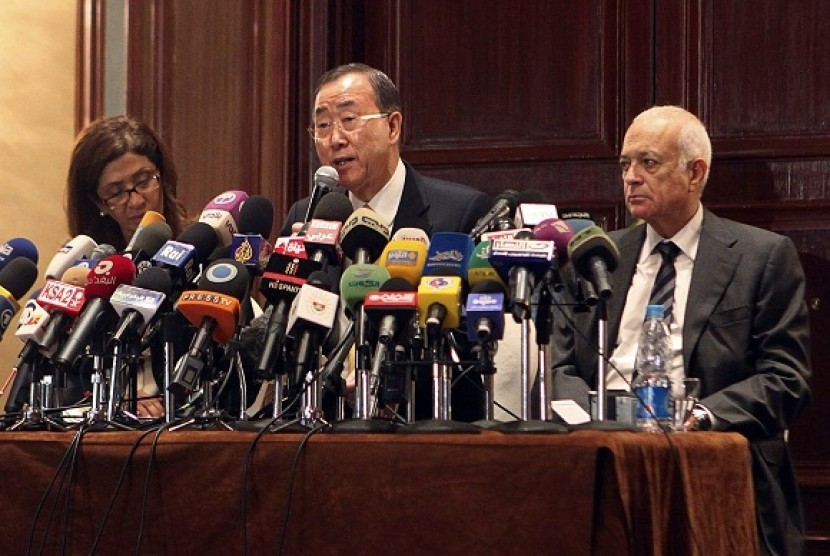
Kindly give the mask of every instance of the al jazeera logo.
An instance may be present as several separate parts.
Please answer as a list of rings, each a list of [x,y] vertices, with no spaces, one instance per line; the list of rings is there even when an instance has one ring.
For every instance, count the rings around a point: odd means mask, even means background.
[[[246,238],[239,246],[234,252],[234,259],[238,262],[245,264],[252,260],[254,253],[253,248],[249,240]]]

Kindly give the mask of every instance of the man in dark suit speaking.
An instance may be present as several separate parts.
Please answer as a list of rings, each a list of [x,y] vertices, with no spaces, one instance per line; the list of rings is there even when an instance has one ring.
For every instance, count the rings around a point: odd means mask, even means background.
[[[703,207],[700,200],[711,164],[711,143],[702,122],[680,107],[662,106],[648,109],[634,119],[624,138],[620,161],[626,204],[632,215],[645,223],[609,234],[619,247],[619,263],[611,279],[613,294],[607,306],[610,360],[607,384],[609,389],[627,389],[633,372],[639,332],[661,260],[658,243],[673,242],[675,280],[670,326],[674,356],[668,373],[674,382],[685,376],[700,378],[700,401],[686,425],[687,430],[736,431],[750,439],[761,551],[765,554],[791,555],[803,552],[803,521],[798,492],[784,433],[808,402],[810,377],[808,320],[804,297],[804,276],[793,242],[781,235],[717,217]],[[570,320],[582,333],[575,334],[567,319],[558,319],[553,352],[554,394],[555,398],[572,398],[588,408],[588,387],[596,384],[597,356],[595,315],[573,314]]]
[[[393,234],[403,228],[419,228],[429,236],[436,232],[457,232],[468,233],[493,204],[490,196],[469,186],[423,176],[401,160],[400,145],[403,121],[399,93],[393,82],[382,72],[364,64],[353,63],[334,68],[321,76],[315,90],[310,131],[321,164],[337,169],[339,183],[356,209],[367,206],[391,223]],[[456,382],[452,389],[452,415],[455,420],[472,421],[482,417],[483,393],[480,378],[476,373],[468,373],[463,380]],[[305,198],[292,205],[280,234],[284,236],[297,231],[306,214],[311,199]],[[420,373],[417,386],[416,419],[430,417],[430,384],[426,373]]]
[[[403,121],[399,93],[393,82],[382,72],[364,64],[353,63],[334,68],[321,76],[317,84],[310,131],[321,164],[333,166],[337,170],[340,185],[346,189],[355,209],[366,205],[393,224],[393,233],[399,229],[411,227],[423,229],[428,234],[445,231],[469,232],[479,218],[491,208],[493,202],[488,195],[468,186],[422,176],[400,158],[400,144]],[[288,236],[291,226],[304,218],[309,202],[308,197],[294,204],[290,209],[281,233]]]

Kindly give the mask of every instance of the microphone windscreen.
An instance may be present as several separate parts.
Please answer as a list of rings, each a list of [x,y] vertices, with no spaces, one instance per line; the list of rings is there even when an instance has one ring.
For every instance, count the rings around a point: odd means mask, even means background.
[[[23,238],[12,238],[0,246],[0,270],[12,260],[19,257],[27,258],[37,265],[38,261],[38,251],[35,245],[30,240]]]
[[[378,290],[383,283],[390,279],[390,274],[386,269],[378,265],[366,263],[351,264],[343,272],[340,281],[340,294],[352,315],[356,314],[359,306],[364,300],[367,293]]]
[[[323,196],[313,214],[313,219],[341,222],[345,222],[353,212],[353,207],[347,196],[338,192],[330,192]]]
[[[417,291],[417,286],[402,278],[392,277],[381,285],[379,291]]]
[[[87,300],[95,298],[109,298],[120,284],[131,284],[136,274],[136,267],[132,260],[121,255],[113,255],[98,262],[89,272],[87,278],[87,284],[84,291]]]
[[[541,222],[533,229],[533,238],[545,241],[553,241],[555,245],[557,259],[560,266],[568,262],[568,245],[575,234],[574,230],[568,222],[557,218],[552,218]]]
[[[84,288],[86,288],[88,276],[90,269],[86,264],[78,264],[67,269],[60,278],[60,281]]]
[[[617,246],[603,230],[595,225],[583,229],[574,235],[568,246],[568,255],[580,274],[587,277],[591,275],[591,259],[595,257],[601,258],[611,273],[616,269],[619,258],[619,252]]]
[[[424,244],[428,249],[430,245],[430,240],[428,234],[423,230],[419,228],[408,227],[404,228],[401,228],[395,232],[390,241],[402,240],[405,241],[418,241]]]
[[[136,252],[141,251],[151,255],[157,252],[162,246],[166,242],[172,238],[172,230],[168,224],[164,221],[156,221],[136,231],[132,245],[132,251]]]
[[[258,235],[268,239],[272,231],[274,216],[274,207],[270,200],[266,197],[259,195],[254,195],[248,197],[241,206],[239,216],[238,233],[243,234]]]
[[[332,166],[324,165],[317,169],[314,175],[314,183],[331,188],[338,186],[339,180],[339,175],[336,169]]]
[[[423,243],[416,241],[395,240],[389,242],[384,249],[379,260],[379,264],[385,267],[393,278],[401,278],[416,286],[420,281],[426,258],[427,248]]]
[[[506,288],[502,282],[490,279],[486,279],[477,283],[471,288],[470,293],[506,293]]]
[[[31,259],[24,257],[16,257],[7,263],[0,271],[0,285],[8,291],[15,300],[21,299],[32,286],[37,278],[38,271],[36,265]]]
[[[239,190],[232,190],[221,193],[212,199],[205,207],[199,217],[199,221],[209,224],[214,230],[217,235],[219,243],[226,245],[231,244],[233,234],[238,233],[238,223],[241,206],[248,197],[246,192]]]
[[[565,220],[571,227],[575,234],[585,229],[591,227],[596,226],[595,222],[591,219],[579,218],[570,218]]]
[[[205,222],[195,222],[186,228],[179,236],[176,241],[190,245],[192,245],[195,249],[197,263],[207,260],[218,246],[219,240],[214,228]],[[224,257],[215,258],[228,258],[230,251],[230,245],[227,245],[226,251],[223,251]]]
[[[133,283],[136,288],[141,288],[169,295],[173,289],[172,280],[169,273],[165,269],[157,267],[149,267],[137,275]]]
[[[389,241],[391,227],[382,216],[369,208],[359,208],[349,216],[340,233],[340,243],[343,253],[352,260],[357,260],[358,251],[362,250],[367,254],[370,261],[376,261]]]
[[[224,294],[242,301],[248,293],[249,275],[248,271],[244,265],[230,258],[217,260],[209,265],[202,274],[198,282],[198,288],[202,290],[206,290]]]
[[[55,279],[59,278],[69,267],[74,265],[77,260],[83,259],[88,257],[97,244],[92,238],[86,235],[78,235],[62,246],[53,257],[46,269],[45,277]]]
[[[316,270],[311,273],[305,283],[327,291],[332,291],[333,285],[331,278],[327,272],[320,270]]]
[[[108,244],[100,244],[92,250],[89,256],[89,261],[97,261],[109,256],[117,253],[117,249],[113,246]]]

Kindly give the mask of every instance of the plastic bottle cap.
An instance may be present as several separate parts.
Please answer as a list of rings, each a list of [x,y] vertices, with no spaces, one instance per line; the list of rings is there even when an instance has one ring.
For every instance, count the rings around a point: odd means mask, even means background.
[[[662,319],[664,316],[664,311],[665,309],[663,305],[648,305],[646,311],[646,318],[655,318]]]

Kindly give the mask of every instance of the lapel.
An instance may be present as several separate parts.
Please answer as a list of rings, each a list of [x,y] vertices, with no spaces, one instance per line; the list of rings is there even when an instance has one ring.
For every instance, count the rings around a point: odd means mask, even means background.
[[[741,256],[739,251],[731,249],[739,239],[724,225],[724,221],[709,211],[705,209],[698,249],[691,279],[683,330],[683,354],[684,366],[689,373],[690,368],[689,363],[706,323],[735,275]]]
[[[404,163],[406,170],[406,176],[400,203],[396,214],[392,233],[394,234],[398,229],[411,227],[423,229],[428,235],[432,235],[432,227],[428,215],[430,206],[424,195],[423,177],[412,169],[408,164]]]

